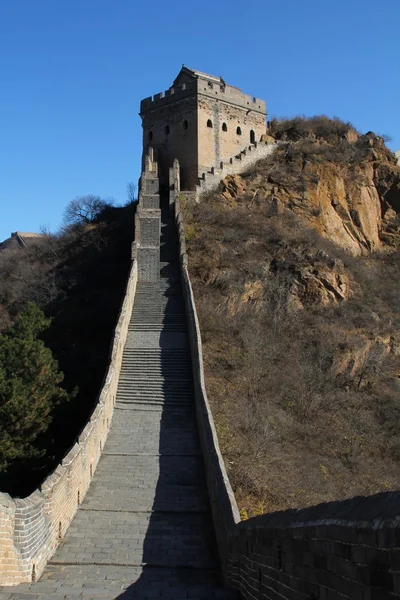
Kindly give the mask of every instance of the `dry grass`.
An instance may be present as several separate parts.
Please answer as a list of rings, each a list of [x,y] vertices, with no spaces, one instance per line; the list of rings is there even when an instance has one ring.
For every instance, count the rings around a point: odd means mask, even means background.
[[[398,376],[400,350],[395,332],[399,325],[399,255],[386,253],[354,258],[319,236],[317,232],[306,228],[296,216],[287,212],[267,219],[261,205],[252,205],[249,198],[239,198],[236,203],[224,202],[218,194],[210,194],[201,204],[187,208],[189,264],[201,326],[204,349],[207,388],[225,460],[238,502],[244,516],[291,507],[302,507],[324,501],[400,488],[400,389]],[[341,263],[351,281],[351,297],[346,301],[323,306],[311,301],[300,311],[292,304],[298,271],[306,264],[324,265],[332,270]]]

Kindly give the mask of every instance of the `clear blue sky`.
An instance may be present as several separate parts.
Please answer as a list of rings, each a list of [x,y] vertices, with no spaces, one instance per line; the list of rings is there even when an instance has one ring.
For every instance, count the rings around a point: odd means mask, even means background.
[[[266,100],[270,116],[281,116],[325,114],[349,120],[363,132],[370,130],[392,136],[391,149],[400,148],[400,48],[399,38],[400,0],[335,0],[257,0],[250,2],[235,0],[203,0],[199,3],[180,0],[143,2],[139,0],[0,0],[0,240],[8,237],[11,231],[38,231],[41,224],[55,229],[60,223],[64,206],[77,195],[94,194],[125,202],[127,181],[138,179],[141,153],[141,124],[138,115],[140,99],[168,88],[182,65],[223,76],[227,82]]]

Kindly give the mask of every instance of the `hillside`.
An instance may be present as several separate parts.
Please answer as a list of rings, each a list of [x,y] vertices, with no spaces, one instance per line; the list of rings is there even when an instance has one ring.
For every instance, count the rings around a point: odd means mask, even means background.
[[[400,302],[399,298],[400,186],[399,171],[394,155],[386,148],[383,139],[371,133],[361,136],[349,124],[321,117],[272,122],[268,134],[280,143],[275,153],[240,176],[228,176],[217,191],[206,196],[199,205],[184,207],[190,269],[203,338],[207,389],[229,475],[243,516],[393,489],[400,489]]]
[[[50,427],[37,438],[36,448],[45,452],[42,458],[15,463],[4,472],[0,472],[0,490],[14,495],[25,496],[36,488],[72,446],[90,416],[98,396],[106,370],[113,331],[116,324],[124,293],[130,264],[130,246],[134,232],[133,221],[135,204],[121,208],[107,207],[88,224],[78,223],[65,228],[60,233],[43,235],[37,243],[23,245],[7,242],[0,251],[0,334],[6,332],[26,304],[31,301],[35,302],[51,320],[50,328],[41,335],[45,343],[52,352],[64,377],[63,388],[69,392],[78,389],[77,395],[72,400],[57,405],[52,413]]]

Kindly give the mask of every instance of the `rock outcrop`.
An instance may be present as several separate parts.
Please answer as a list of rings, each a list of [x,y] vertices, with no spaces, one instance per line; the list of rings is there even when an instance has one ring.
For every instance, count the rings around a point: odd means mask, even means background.
[[[229,175],[223,180],[220,190],[222,199],[231,202],[259,203],[268,216],[275,216],[285,210],[293,212],[306,224],[337,245],[354,255],[366,254],[382,248],[384,244],[397,245],[400,241],[400,184],[399,169],[395,156],[385,147],[382,138],[370,133],[360,137],[351,129],[344,139],[335,144],[316,139],[285,142],[270,159],[260,162],[254,169],[242,175]]]

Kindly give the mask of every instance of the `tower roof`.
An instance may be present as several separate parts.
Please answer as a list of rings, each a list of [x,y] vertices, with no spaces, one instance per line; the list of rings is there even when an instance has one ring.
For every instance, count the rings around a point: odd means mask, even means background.
[[[189,68],[183,65],[179,73],[173,82],[173,86],[178,85],[183,78],[187,80],[188,76],[194,79],[202,78],[215,83],[224,83],[222,77],[213,76],[197,70],[193,70]]]

